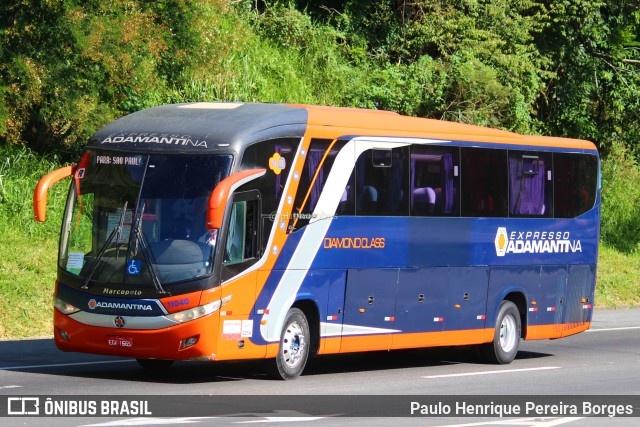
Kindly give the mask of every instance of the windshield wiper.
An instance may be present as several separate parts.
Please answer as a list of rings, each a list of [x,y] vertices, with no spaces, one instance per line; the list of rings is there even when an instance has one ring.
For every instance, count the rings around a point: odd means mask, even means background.
[[[88,289],[88,285],[93,275],[97,269],[99,262],[103,256],[115,236],[116,238],[116,246],[118,243],[123,227],[126,210],[129,201],[125,201],[119,221],[118,225],[112,230],[105,243],[102,247],[100,251],[94,261],[90,271],[85,279],[81,288],[85,290]],[[118,257],[119,245],[117,246],[116,253],[116,260]]]
[[[135,251],[137,254],[138,243],[145,261],[145,262],[148,267],[152,281],[157,292],[162,295],[171,294],[162,287],[161,282],[153,264],[150,250],[146,242],[144,235],[141,230],[140,224],[142,223],[145,206],[147,204],[143,204],[137,221],[136,221],[133,233],[135,239],[136,247]]]

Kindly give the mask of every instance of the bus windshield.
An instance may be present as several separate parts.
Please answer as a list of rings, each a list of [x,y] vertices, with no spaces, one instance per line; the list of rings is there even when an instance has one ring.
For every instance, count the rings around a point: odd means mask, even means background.
[[[213,266],[212,259],[218,230],[207,231],[205,221],[208,198],[215,186],[230,173],[232,155],[152,155],[97,151],[88,151],[81,160],[71,186],[63,225],[59,261],[60,267],[83,280],[85,288],[95,282],[152,287],[161,290],[163,285],[198,278],[211,274]]]

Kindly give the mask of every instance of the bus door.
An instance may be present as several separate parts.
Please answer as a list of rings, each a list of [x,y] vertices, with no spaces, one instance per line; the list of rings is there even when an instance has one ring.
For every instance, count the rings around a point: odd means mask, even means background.
[[[260,200],[258,191],[248,191],[234,194],[224,242],[220,242],[223,246],[223,259],[221,272],[222,282],[222,300],[227,302],[220,310],[220,337],[223,339],[219,342],[218,351],[225,359],[263,358],[267,347],[249,345],[254,335],[259,333],[259,318],[251,315],[256,299],[256,289],[259,272],[255,270],[245,273],[258,259],[260,254],[260,232],[259,228],[260,210]]]
[[[340,352],[357,351],[382,350],[391,349],[392,334],[396,332],[395,317],[396,295],[399,273],[399,269],[349,269],[347,273],[347,280],[341,347]]]
[[[449,285],[449,267],[437,267],[435,268],[414,268],[401,270],[397,295],[397,310],[394,324],[397,329],[401,330],[403,334],[393,336],[393,348],[402,348],[435,345],[440,344],[444,321],[446,296]],[[409,333],[413,335],[405,335]]]

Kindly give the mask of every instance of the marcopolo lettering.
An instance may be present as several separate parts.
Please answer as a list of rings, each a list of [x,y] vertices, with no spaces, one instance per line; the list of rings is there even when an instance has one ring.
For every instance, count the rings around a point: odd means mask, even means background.
[[[142,295],[142,291],[138,290],[133,290],[113,289],[104,287],[102,291],[103,294],[108,295],[129,296],[138,296]]]

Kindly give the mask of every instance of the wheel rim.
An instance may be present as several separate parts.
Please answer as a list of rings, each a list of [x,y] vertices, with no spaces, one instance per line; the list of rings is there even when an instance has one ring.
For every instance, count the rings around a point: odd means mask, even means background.
[[[517,340],[517,326],[515,318],[511,315],[506,315],[503,319],[500,326],[500,345],[504,352],[509,353],[515,348]]]
[[[306,351],[306,338],[303,330],[299,323],[293,321],[286,329],[283,335],[282,346],[282,354],[284,363],[290,368],[294,368],[302,362]]]

